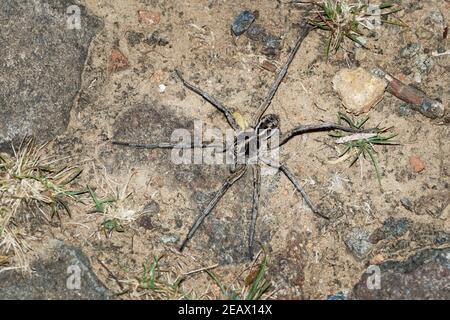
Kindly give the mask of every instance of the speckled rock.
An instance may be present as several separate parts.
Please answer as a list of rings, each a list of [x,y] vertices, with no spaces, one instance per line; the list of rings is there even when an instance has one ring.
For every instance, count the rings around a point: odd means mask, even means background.
[[[380,289],[369,289],[367,285],[369,275],[365,273],[353,289],[353,299],[375,299],[379,300],[402,299],[415,299],[419,300],[428,299],[450,299],[450,249],[442,249],[438,250],[425,250],[411,257],[404,262],[392,261],[388,261],[380,265]]]
[[[0,2],[0,43],[0,75],[0,148],[7,149],[11,141],[19,141],[26,135],[34,135],[40,141],[47,140],[60,133],[67,127],[70,111],[81,84],[81,76],[91,40],[102,28],[102,21],[85,11],[84,7],[80,6],[81,27],[77,29],[68,29],[68,18],[67,9],[74,4],[72,0],[56,0],[52,1],[34,0],[7,0]]]
[[[16,271],[7,271],[0,274],[0,299],[3,300],[17,299],[22,300],[71,300],[76,299],[103,300],[113,298],[113,293],[106,288],[100,281],[94,273],[88,259],[80,249],[66,244],[61,241],[54,240],[51,244],[51,249],[40,257],[32,266],[34,272],[30,275],[25,275]],[[79,273],[79,282],[74,276]]]

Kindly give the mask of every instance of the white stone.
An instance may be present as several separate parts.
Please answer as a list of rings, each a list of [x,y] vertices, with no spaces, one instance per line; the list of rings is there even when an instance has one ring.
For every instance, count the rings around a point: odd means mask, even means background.
[[[355,69],[343,69],[336,74],[333,80],[333,88],[338,94],[346,110],[356,115],[369,112],[368,111],[382,100],[385,90],[387,86],[387,82],[373,75],[369,72],[361,68]]]

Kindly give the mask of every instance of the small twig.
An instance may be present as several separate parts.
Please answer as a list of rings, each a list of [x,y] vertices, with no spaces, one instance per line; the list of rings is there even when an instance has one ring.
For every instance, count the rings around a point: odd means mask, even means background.
[[[124,288],[122,284],[121,284],[119,280],[110,270],[98,257],[97,259],[98,261],[102,267],[106,270],[108,274],[117,284],[120,288],[122,290],[124,290]]]
[[[207,270],[211,270],[216,268],[220,265],[218,264],[214,264],[214,265],[197,269],[183,274],[183,276],[187,276],[202,272]]]

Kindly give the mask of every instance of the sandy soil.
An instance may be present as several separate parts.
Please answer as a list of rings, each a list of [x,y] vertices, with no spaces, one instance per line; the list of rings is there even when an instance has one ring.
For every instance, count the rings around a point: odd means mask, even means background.
[[[280,68],[293,45],[303,13],[301,7],[281,1],[245,1],[201,0],[179,1],[135,0],[105,1],[83,0],[79,3],[104,20],[105,28],[92,42],[82,79],[83,85],[71,114],[69,129],[52,143],[55,152],[72,156],[84,165],[83,183],[98,185],[98,195],[106,196],[125,188],[131,196],[115,205],[118,209],[130,213],[135,220],[126,225],[125,232],[106,237],[98,229],[104,218],[102,214],[88,214],[85,209],[74,210],[74,218],[64,224],[64,228],[50,228],[35,245],[48,238],[68,239],[86,252],[99,276],[114,292],[123,291],[96,260],[101,259],[116,277],[133,289],[133,279],[142,274],[142,263],[164,254],[161,264],[165,276],[173,280],[179,275],[200,268],[219,264],[215,271],[223,281],[238,290],[252,263],[246,256],[247,231],[251,206],[251,178],[250,173],[226,195],[182,254],[175,250],[198,213],[229,173],[226,166],[171,165],[168,151],[148,151],[112,146],[111,139],[144,142],[168,141],[172,130],[180,127],[191,128],[193,119],[201,119],[206,127],[227,128],[227,124],[219,113],[183,86],[172,70],[179,68],[186,78],[197,84],[247,119],[251,118],[275,77],[275,73],[260,67],[266,59]],[[329,160],[338,157],[336,146],[325,132],[296,137],[284,147],[281,156],[304,185],[313,200],[332,216],[329,222],[315,216],[285,177],[278,175],[263,178],[261,211],[257,227],[257,238],[267,250],[269,265],[267,276],[272,282],[272,298],[322,299],[340,291],[349,294],[370,263],[392,259],[401,260],[424,248],[440,247],[434,235],[450,231],[449,200],[450,164],[449,128],[447,120],[430,120],[417,113],[405,115],[400,112],[401,101],[386,93],[383,101],[370,111],[369,125],[392,126],[402,145],[377,148],[380,165],[383,171],[381,190],[370,162],[365,160],[349,168],[348,161],[330,165]],[[412,43],[420,43],[423,51],[429,55],[440,47],[448,48],[448,40],[442,40],[442,26],[450,21],[448,1],[409,1],[400,1],[407,9],[399,15],[411,28],[385,26],[377,36],[369,39],[373,47],[371,51],[348,45],[326,62],[324,55],[325,38],[321,31],[313,31],[304,42],[268,112],[279,114],[283,132],[298,124],[334,121],[342,106],[331,84],[332,76],[342,68],[360,66],[368,70],[378,65],[408,83],[414,83],[432,97],[449,102],[449,56],[435,57],[429,73],[421,72],[421,83],[416,83],[417,59],[400,57],[401,49]],[[267,58],[254,43],[244,36],[235,39],[230,32],[230,24],[238,13],[246,8],[259,11],[258,22],[273,34],[282,37],[282,50],[274,59]],[[389,217],[410,219],[416,228],[398,239],[387,239],[372,245],[367,256],[359,258],[345,245],[356,229],[372,234]],[[182,287],[197,297],[212,298],[220,295],[219,289],[204,272],[187,277]],[[129,41],[130,32],[141,32],[146,36],[156,31],[168,40],[168,44],[151,46],[143,42],[133,45]],[[112,73],[109,61],[112,48],[119,49],[129,61],[129,69]],[[159,23],[151,24],[139,21],[139,9],[161,14]],[[411,156],[419,156],[426,165],[420,174],[413,171],[409,162]],[[120,298],[150,298],[155,296],[150,292],[130,290]],[[408,211],[399,201],[407,197],[415,206],[414,212]],[[436,12],[443,14],[444,24],[433,21]],[[158,89],[162,83],[167,87],[163,93]]]

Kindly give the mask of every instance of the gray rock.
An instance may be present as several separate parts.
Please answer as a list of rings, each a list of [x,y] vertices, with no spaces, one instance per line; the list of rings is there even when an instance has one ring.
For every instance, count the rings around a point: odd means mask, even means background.
[[[146,204],[143,211],[148,214],[151,215],[155,214],[160,212],[160,207],[159,203],[153,200],[150,201],[150,202]]]
[[[414,115],[414,110],[412,106],[409,104],[401,104],[398,108],[397,114],[404,117],[411,116],[413,113]],[[403,205],[403,202],[402,203]]]
[[[383,300],[402,299],[409,300],[442,299],[446,300],[450,299],[450,249],[431,250],[425,250],[411,257],[404,262],[394,261],[388,261],[380,265],[380,289],[369,289],[367,284],[369,276],[374,275],[364,274],[361,279],[355,286],[353,290],[353,299],[360,299]]]
[[[148,38],[143,41],[148,45],[151,46],[157,46],[155,45],[161,46],[165,46],[169,44],[169,40],[163,35],[158,31],[155,31],[147,37]]]
[[[415,64],[420,72],[423,74],[427,74],[430,72],[434,65],[434,62],[432,58],[425,54],[420,54],[416,56],[415,60]]]
[[[351,252],[357,257],[361,259],[367,256],[367,254],[372,250],[372,245],[369,239],[369,234],[366,230],[359,228],[353,228],[346,238],[345,243]]]
[[[266,37],[266,33],[265,28],[258,24],[252,24],[245,34],[248,38],[254,41],[263,41]]]
[[[147,213],[143,213],[136,221],[137,225],[147,230],[150,230],[154,228],[151,215]]]
[[[370,241],[373,243],[377,243],[382,240],[387,239],[399,238],[405,234],[409,229],[412,224],[412,220],[405,218],[401,218],[397,219],[392,217],[390,217],[384,221],[382,226],[374,231],[370,237]]]
[[[252,11],[248,10],[244,10],[235,18],[232,24],[231,29],[234,34],[234,35],[238,36],[242,35],[245,31],[247,31],[256,18],[255,14]]]
[[[264,40],[262,51],[262,53],[269,56],[273,56],[276,55],[281,48],[282,43],[280,38],[272,35],[268,35]]]
[[[68,29],[67,24],[69,16],[66,11],[74,2],[70,0],[56,0],[48,2],[41,0],[2,0],[0,4],[0,75],[0,147],[8,145],[10,141],[19,141],[26,135],[34,135],[40,141],[44,141],[62,132],[67,126],[71,108],[81,84],[81,76],[87,55],[89,45],[93,37],[102,27],[102,21],[89,14],[81,6],[81,29]]]
[[[17,299],[24,300],[54,300],[58,299],[65,300],[78,299],[101,300],[113,298],[113,293],[108,290],[100,281],[94,273],[88,259],[80,249],[66,244],[61,241],[54,240],[48,254],[44,257],[39,258],[32,266],[34,272],[28,276],[16,271],[7,271],[0,274],[0,299],[5,300]],[[80,276],[79,287],[76,279],[76,275],[78,271]]]
[[[403,58],[411,58],[415,56],[419,53],[421,49],[421,45],[418,43],[412,43],[410,44],[409,44],[401,50],[400,55]]]
[[[331,295],[327,296],[327,300],[333,300],[331,301],[340,300],[348,300],[348,298],[346,294],[342,292],[338,292],[338,293]]]
[[[179,241],[180,237],[178,235],[172,234],[166,234],[168,235],[164,235],[161,237],[161,241],[165,244],[173,244]]]
[[[414,208],[414,206],[410,199],[409,199],[405,197],[404,197],[400,199],[400,201],[403,207],[409,211],[413,212]]]
[[[126,33],[128,43],[133,47],[141,43],[145,37],[146,36],[142,33],[133,31],[130,31]]]

